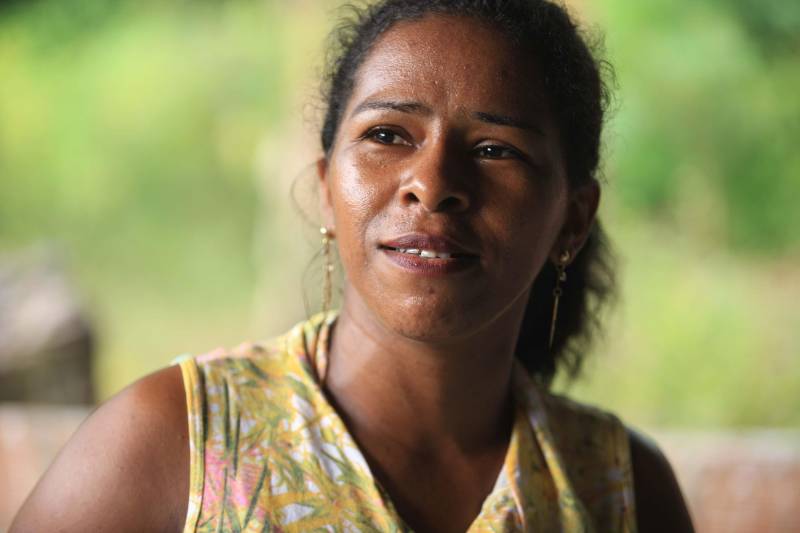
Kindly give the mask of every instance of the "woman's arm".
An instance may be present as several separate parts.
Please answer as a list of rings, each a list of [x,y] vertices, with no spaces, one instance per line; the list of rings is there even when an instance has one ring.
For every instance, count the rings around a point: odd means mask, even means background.
[[[63,449],[22,506],[11,527],[10,533],[23,533],[43,531],[74,532],[182,532],[188,500],[189,482],[189,449],[185,399],[180,367],[172,366],[146,377],[130,386],[101,406],[85,421]]]
[[[633,472],[638,530],[642,532],[659,532],[672,533],[693,532],[694,530],[688,510],[676,478],[668,461],[654,441],[639,433],[629,429],[629,435]]]

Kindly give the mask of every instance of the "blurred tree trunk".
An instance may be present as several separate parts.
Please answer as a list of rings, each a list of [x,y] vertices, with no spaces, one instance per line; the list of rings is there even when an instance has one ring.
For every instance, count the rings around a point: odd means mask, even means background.
[[[89,404],[94,401],[91,372],[94,347],[94,336],[82,306],[52,250],[42,252],[33,252],[11,257],[0,257],[0,402],[23,402]]]

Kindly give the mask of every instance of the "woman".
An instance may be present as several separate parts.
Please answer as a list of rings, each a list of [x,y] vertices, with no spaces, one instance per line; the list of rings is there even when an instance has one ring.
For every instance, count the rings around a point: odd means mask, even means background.
[[[691,522],[669,465],[654,446],[626,429],[615,416],[547,393],[547,384],[557,370],[577,366],[576,339],[587,330],[589,296],[603,294],[596,173],[605,94],[597,65],[564,9],[542,0],[384,0],[339,30],[341,49],[332,64],[318,173],[325,249],[329,261],[331,240],[337,243],[346,277],[341,312],[316,316],[275,341],[186,360],[137,382],[97,410],[78,431],[21,509],[12,531],[435,531],[691,531]]]

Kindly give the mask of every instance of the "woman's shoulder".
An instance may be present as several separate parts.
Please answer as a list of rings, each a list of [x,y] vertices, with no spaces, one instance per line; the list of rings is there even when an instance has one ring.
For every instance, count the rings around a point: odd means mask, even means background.
[[[634,479],[637,515],[640,530],[658,532],[690,532],[694,531],[690,515],[680,487],[669,461],[654,440],[637,430],[628,427]]]
[[[239,409],[243,414],[275,404],[285,397],[312,395],[317,383],[315,366],[313,361],[314,347],[308,344],[315,339],[305,331],[309,326],[307,321],[298,324],[285,333],[267,340],[258,342],[244,342],[233,348],[219,348],[203,354],[179,356],[172,362],[181,368],[190,414],[197,408],[206,411],[206,415],[217,415],[216,405]],[[222,418],[215,416],[205,416],[206,422],[211,422]],[[200,402],[195,402],[193,396],[197,396]]]
[[[219,348],[204,354],[179,356],[171,365],[136,381],[99,406],[82,424],[61,451],[21,508],[12,527],[11,532],[56,530],[68,531],[182,531],[187,513],[190,491],[190,465],[192,461],[190,439],[198,438],[222,419],[207,412],[220,410],[228,402],[242,409],[262,404],[254,395],[274,395],[293,383],[309,380],[302,358],[304,352],[302,328],[295,327],[285,334],[259,343],[247,342],[230,349]],[[193,422],[209,424],[209,428],[194,427]]]
[[[236,378],[232,381],[243,383],[250,383],[274,377],[279,374],[308,373],[310,366],[309,353],[314,353],[314,348],[307,345],[315,337],[306,330],[314,327],[313,319],[299,323],[284,333],[266,340],[255,342],[248,341],[231,348],[218,348],[202,354],[184,354],[174,359],[173,363],[184,368],[184,378],[187,366],[196,368],[202,377],[217,376],[221,379]]]
[[[612,478],[629,484],[633,492],[638,528],[643,531],[663,531],[680,532],[693,531],[690,517],[681,491],[671,465],[665,455],[653,439],[627,425],[613,412],[557,394],[548,392],[543,395],[554,434],[563,453],[568,456],[567,463],[578,483],[583,479],[596,486],[596,480],[604,477],[594,470],[600,467],[613,474]]]
[[[314,366],[304,341],[303,331],[296,327],[284,334],[262,342],[244,342],[233,348],[219,348],[206,353],[194,355],[186,354],[175,359],[173,363],[181,369],[190,412],[193,405],[193,395],[198,395],[204,404],[219,402],[229,403],[234,400],[251,404],[251,407],[290,393],[313,387],[315,376]]]
[[[180,370],[176,367],[168,367],[137,381],[97,408],[79,428],[62,450],[21,508],[11,528],[11,532],[38,531],[181,531],[188,493],[189,450],[184,389]]]
[[[542,396],[548,427],[573,487],[592,516],[601,524],[614,524],[613,529],[623,531],[631,530],[623,525],[632,521],[634,502],[634,484],[629,443],[625,425],[614,413],[552,392],[544,392]]]
[[[596,448],[600,447],[605,448],[610,452],[615,451],[628,454],[628,447],[627,428],[620,418],[612,412],[594,405],[578,401],[565,395],[559,394],[545,389],[542,395],[543,402],[554,434],[560,441],[560,447],[569,449],[590,446]]]

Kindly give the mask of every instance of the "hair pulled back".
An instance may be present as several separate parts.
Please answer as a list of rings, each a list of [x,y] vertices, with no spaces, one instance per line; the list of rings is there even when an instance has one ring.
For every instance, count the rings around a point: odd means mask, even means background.
[[[607,64],[595,58],[587,42],[565,8],[547,0],[381,0],[365,7],[347,6],[349,13],[331,34],[328,63],[323,94],[326,107],[321,133],[321,146],[327,155],[333,146],[343,112],[351,96],[357,71],[378,39],[396,23],[419,19],[432,14],[471,17],[491,25],[515,42],[542,74],[546,93],[557,125],[570,187],[595,180],[600,160],[601,134],[610,94],[603,79],[603,70],[610,70]],[[610,253],[600,223],[596,220],[585,245],[568,269],[568,280],[563,286],[553,347],[548,349],[553,295],[557,274],[554,266],[548,261],[535,280],[531,291],[515,353],[530,373],[548,384],[561,368],[571,377],[576,376],[591,341],[600,328],[600,310],[613,294],[615,282]]]

